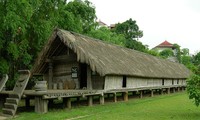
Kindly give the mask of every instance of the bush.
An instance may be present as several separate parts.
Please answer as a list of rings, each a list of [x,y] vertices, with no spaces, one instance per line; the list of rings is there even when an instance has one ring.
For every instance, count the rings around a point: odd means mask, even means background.
[[[189,79],[188,77],[187,84],[187,91],[189,95],[189,99],[193,99],[196,106],[199,106],[200,102],[200,76],[198,75],[194,75],[196,74],[192,75]]]

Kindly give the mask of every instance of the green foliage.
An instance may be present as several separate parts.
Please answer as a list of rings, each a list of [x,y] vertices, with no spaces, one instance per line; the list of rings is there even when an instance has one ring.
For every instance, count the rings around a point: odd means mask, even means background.
[[[95,10],[91,3],[88,1],[83,2],[79,0],[72,1],[66,4],[66,0],[22,0],[24,1],[16,0],[0,0],[0,32],[1,30],[0,37],[0,57],[1,55],[0,62],[1,62],[0,69],[0,73],[9,73],[9,77],[12,81],[9,85],[14,83],[15,75],[18,69],[31,69],[31,64],[36,57],[38,53],[46,42],[55,27],[57,27],[77,32],[84,34],[91,30],[95,28],[95,21],[96,19]]]
[[[130,39],[139,38],[143,36],[143,33],[140,29],[139,31],[139,27],[136,23],[136,21],[133,21],[130,17],[130,19],[122,23],[118,23],[115,28],[114,31],[119,34],[124,34],[124,35],[126,39]]]
[[[96,22],[96,14],[95,9],[91,2],[90,2],[87,0],[85,2],[78,0],[74,0],[73,2],[69,2],[67,6],[66,5],[65,10],[74,15],[73,18],[75,19],[75,23],[77,23],[81,26],[82,30],[81,33],[87,33],[93,29],[95,28]],[[66,22],[68,22],[67,20]]]
[[[0,63],[0,69],[1,73],[0,74],[4,74],[8,73],[9,67],[8,62],[4,59],[0,57],[0,61],[1,65]]]
[[[200,52],[198,52],[194,57],[194,64],[199,66],[200,64]]]
[[[189,49],[188,48],[184,48],[181,50],[181,54],[184,56],[188,56],[189,54]]]
[[[139,51],[146,52],[147,50],[145,46],[140,42],[137,39],[142,37],[143,35],[143,33],[140,29],[139,31],[139,27],[136,23],[136,21],[134,21],[131,19],[128,20],[122,23],[118,23],[113,30],[113,32],[117,32],[115,33],[120,34],[124,35],[124,36],[126,40],[125,41],[125,45],[127,48],[134,49]]]
[[[154,56],[159,56],[159,53],[155,50],[148,50],[147,53]]]
[[[181,61],[181,53],[180,46],[177,44],[172,45],[175,47],[175,54],[174,54],[176,58],[177,58],[180,63]]]
[[[199,106],[200,102],[200,76],[196,75],[192,75],[187,81],[187,91],[189,94],[189,98],[194,100],[195,105],[198,106]]]
[[[169,57],[174,56],[174,54],[172,50],[170,49],[166,49],[162,51],[159,53],[159,56],[165,59]]]
[[[121,46],[125,46],[125,42],[126,40],[123,35],[119,34],[114,33],[116,32],[111,32],[110,29],[109,29],[105,27],[102,27],[96,30],[93,30],[88,33],[89,36],[105,41],[109,42],[110,43],[116,44]]]

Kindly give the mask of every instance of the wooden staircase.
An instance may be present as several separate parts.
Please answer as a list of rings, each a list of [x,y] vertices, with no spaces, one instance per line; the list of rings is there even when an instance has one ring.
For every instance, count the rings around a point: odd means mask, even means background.
[[[14,116],[17,110],[18,105],[20,100],[21,100],[21,96],[22,96],[27,84],[30,77],[30,71],[28,70],[21,70],[19,71],[20,75],[19,78],[16,82],[15,86],[12,93],[8,95],[10,96],[7,99],[6,97],[6,102],[4,104],[4,108],[2,109],[4,117],[5,116]]]
[[[8,75],[6,74],[4,74],[2,80],[0,82],[0,90],[1,92],[6,83],[8,79]]]

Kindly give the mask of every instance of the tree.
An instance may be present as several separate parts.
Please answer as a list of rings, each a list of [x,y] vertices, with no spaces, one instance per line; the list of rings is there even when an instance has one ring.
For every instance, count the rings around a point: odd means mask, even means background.
[[[90,37],[96,38],[101,40],[106,41],[110,43],[116,44],[121,46],[125,46],[125,38],[122,34],[118,34],[114,32],[111,32],[111,30],[105,27],[103,27],[99,28],[100,29],[90,31],[87,35],[92,36]]]
[[[93,29],[94,29],[97,24],[96,23],[96,14],[95,9],[91,2],[90,2],[87,0],[83,2],[83,1],[78,0],[74,0],[74,1],[68,3],[66,7],[65,6],[65,11],[69,11],[68,12],[73,14],[73,17],[76,25],[77,21],[79,26],[80,25],[82,29],[81,32],[82,33],[84,34],[87,33]],[[67,22],[69,21],[64,21]]]
[[[174,54],[177,59],[179,62],[180,64],[181,60],[181,53],[180,46],[177,44],[172,45],[175,47],[175,54]]]
[[[126,39],[130,39],[141,38],[143,35],[143,33],[140,29],[139,31],[139,26],[137,25],[135,19],[134,21],[130,18],[131,19],[124,21],[126,22],[120,23],[118,23],[114,29],[115,32],[119,34],[123,34],[124,35]]]
[[[0,0],[0,7],[0,41],[0,73],[9,73],[9,77],[12,81],[12,84],[8,83],[11,87],[16,75],[16,71],[19,69],[30,69],[34,59],[45,43],[55,27],[63,28],[69,30],[81,33],[86,33],[91,30],[95,28],[94,23],[95,25],[95,19],[96,17],[94,8],[89,1],[82,2],[77,0],[70,2],[66,5],[66,0],[21,0],[23,1],[15,0]]]
[[[194,57],[194,64],[196,65],[200,65],[200,52],[198,52]]]
[[[200,76],[194,74],[194,75],[191,76],[187,81],[187,91],[189,94],[189,98],[194,100],[195,105],[198,106],[199,106],[200,102]]]
[[[125,44],[126,47],[132,49],[138,50],[139,51],[146,52],[146,48],[142,43],[138,41],[138,38],[141,38],[143,35],[143,31],[139,30],[139,26],[136,23],[136,21],[134,21],[130,18],[131,19],[124,21],[126,22],[120,23],[118,23],[114,29],[112,30],[118,34],[123,34],[126,39]]]
[[[172,50],[170,49],[166,49],[162,51],[159,53],[159,56],[165,59],[169,57],[175,56],[174,55],[174,54]]]

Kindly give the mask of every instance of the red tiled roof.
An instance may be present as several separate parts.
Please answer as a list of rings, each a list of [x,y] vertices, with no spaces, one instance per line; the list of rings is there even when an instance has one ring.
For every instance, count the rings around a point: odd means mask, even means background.
[[[165,40],[165,41],[160,44],[157,46],[155,47],[174,47],[172,46],[174,45],[169,42]]]

